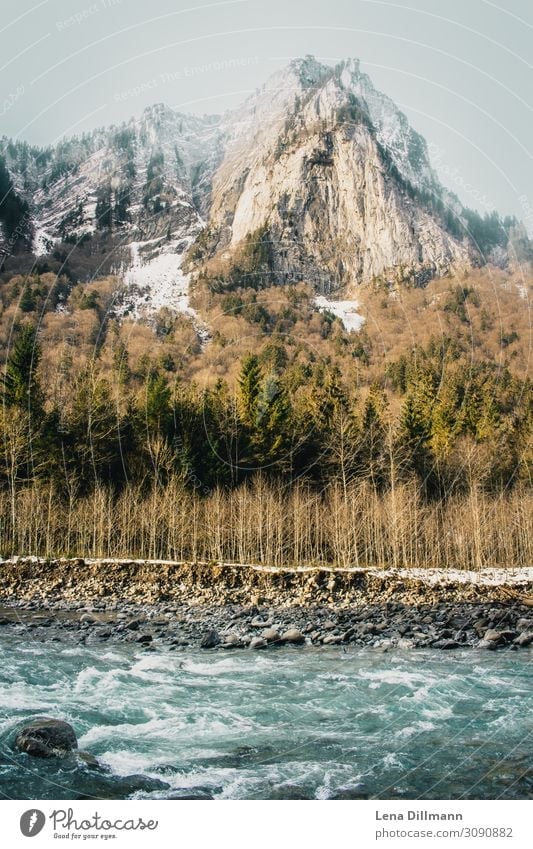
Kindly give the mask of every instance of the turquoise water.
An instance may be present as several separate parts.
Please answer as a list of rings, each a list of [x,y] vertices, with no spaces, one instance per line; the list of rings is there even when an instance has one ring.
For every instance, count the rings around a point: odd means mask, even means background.
[[[102,798],[190,796],[241,799],[296,798],[533,798],[531,672],[531,652],[423,651],[380,653],[370,649],[314,648],[279,648],[257,653],[247,650],[222,651],[144,652],[136,646],[68,647],[59,643],[18,644],[14,639],[2,637],[0,681],[0,792],[4,798]],[[104,772],[80,766],[77,761],[42,761],[12,752],[13,732],[27,717],[47,715],[68,720],[75,727],[80,747],[94,755],[109,769]]]

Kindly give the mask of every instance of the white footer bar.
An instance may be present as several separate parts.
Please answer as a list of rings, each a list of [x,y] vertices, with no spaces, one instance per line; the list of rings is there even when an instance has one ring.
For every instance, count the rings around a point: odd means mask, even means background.
[[[357,800],[336,802],[304,801],[222,801],[218,802],[188,801],[37,801],[5,801],[1,803],[2,823],[0,842],[5,847],[31,846],[36,848],[81,845],[125,849],[131,847],[194,847],[216,849],[324,849],[328,847],[362,849],[369,847],[424,849],[452,846],[485,849],[530,849],[533,845],[533,801],[473,801],[397,802]]]

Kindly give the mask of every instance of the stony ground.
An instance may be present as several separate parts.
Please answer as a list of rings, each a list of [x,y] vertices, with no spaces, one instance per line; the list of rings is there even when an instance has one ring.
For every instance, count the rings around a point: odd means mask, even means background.
[[[446,649],[465,647],[520,649],[533,644],[533,611],[518,600],[509,600],[500,583],[466,582],[442,577],[426,580],[372,570],[268,570],[232,565],[68,560],[46,561],[29,558],[16,558],[0,563],[0,625],[26,639],[76,642],[90,644],[113,640],[139,644],[146,648],[196,646],[216,650],[244,647],[267,650],[281,644],[364,645],[379,649],[428,647]],[[515,574],[513,588],[530,594],[531,580],[518,581]]]

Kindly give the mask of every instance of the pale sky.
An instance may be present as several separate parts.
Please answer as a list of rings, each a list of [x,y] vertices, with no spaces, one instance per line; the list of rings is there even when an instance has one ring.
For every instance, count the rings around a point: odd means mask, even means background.
[[[0,133],[41,145],[53,143],[63,136],[128,119],[153,102],[163,102],[182,111],[218,113],[239,103],[274,71],[295,57],[313,54],[325,64],[356,56],[377,87],[392,97],[426,139],[441,180],[467,204],[483,212],[492,208],[523,219],[533,234],[533,179],[531,133],[533,122],[533,3],[529,0],[275,0],[149,0],[3,0],[0,27]]]

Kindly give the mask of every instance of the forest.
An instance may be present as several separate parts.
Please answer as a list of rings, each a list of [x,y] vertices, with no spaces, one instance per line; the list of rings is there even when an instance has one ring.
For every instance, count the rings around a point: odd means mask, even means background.
[[[316,322],[320,340],[330,348],[298,344],[269,319],[273,310],[243,292],[224,296],[227,321],[264,319],[258,337],[243,336],[226,369],[212,369],[209,382],[179,364],[173,346],[142,345],[142,356],[135,356],[131,338],[101,312],[103,289],[69,294],[80,322],[90,315],[106,342],[95,344],[89,325],[85,332],[92,354],[75,361],[76,338],[69,355],[65,353],[68,324],[59,325],[54,339],[45,320],[46,281],[15,281],[16,319],[5,325],[7,357],[3,369],[3,402],[0,411],[0,548],[3,556],[17,554],[110,556],[239,561],[281,565],[308,564],[470,567],[531,563],[532,394],[529,379],[481,351],[475,358],[452,328],[472,328],[483,307],[475,288],[447,284],[440,311],[450,320],[449,331],[379,359],[368,335],[343,334],[333,316],[313,314],[308,324],[309,335]],[[511,349],[521,334],[511,331],[499,338],[499,351]],[[302,292],[283,295],[306,312]],[[55,321],[61,288],[47,321]],[[210,345],[228,346],[220,331]],[[63,373],[63,392],[55,391]]]

